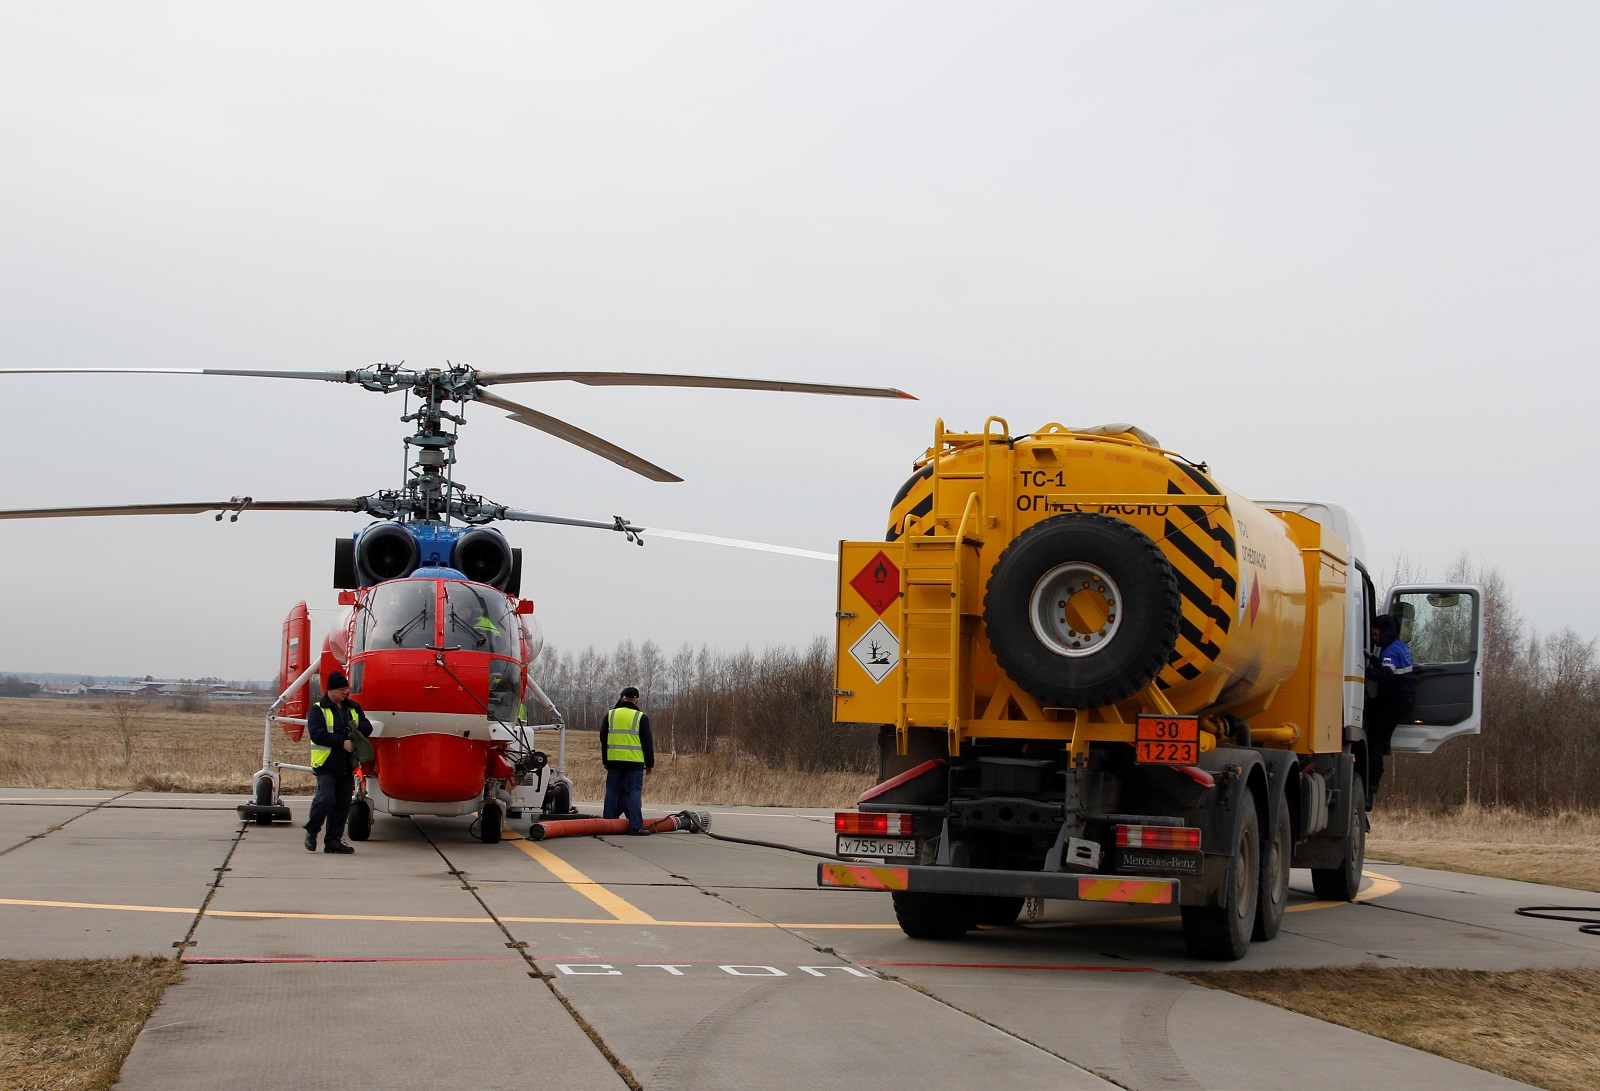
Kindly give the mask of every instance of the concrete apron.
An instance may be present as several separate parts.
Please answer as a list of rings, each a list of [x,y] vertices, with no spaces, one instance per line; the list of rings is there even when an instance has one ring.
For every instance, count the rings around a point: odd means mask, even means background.
[[[480,845],[462,821],[380,819],[353,857],[305,853],[298,827],[238,827],[222,796],[173,809],[171,796],[97,802],[72,798],[0,806],[0,817],[33,838],[0,853],[0,956],[183,953],[192,963],[139,1038],[119,1088],[242,1088],[348,1082],[351,1068],[393,1086],[622,1086],[605,1048],[643,1087],[866,1087],[1043,1086],[1155,1088],[1345,1087],[1363,1077],[1418,1089],[1517,1086],[1470,1068],[1169,977],[1160,970],[1203,966],[1183,956],[1180,932],[1157,911],[1050,902],[1037,922],[980,931],[955,944],[910,941],[896,928],[888,896],[816,890],[813,858],[686,834]],[[1441,965],[1595,965],[1600,942],[1565,925],[1511,916],[1515,904],[1582,900],[1571,892],[1393,868],[1369,903],[1334,907],[1298,893],[1282,934],[1233,967],[1348,964],[1427,953]],[[717,808],[714,831],[828,850],[833,839],[826,812]]]

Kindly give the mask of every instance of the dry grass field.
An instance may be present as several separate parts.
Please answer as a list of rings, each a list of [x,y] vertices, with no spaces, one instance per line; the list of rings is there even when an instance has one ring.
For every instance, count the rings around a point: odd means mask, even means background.
[[[175,704],[160,701],[0,698],[0,786],[190,792],[249,792],[253,773],[260,768],[265,706],[217,703],[200,712],[185,712]],[[274,741],[274,757],[302,765],[309,762],[308,742],[295,743],[279,732]],[[310,774],[288,773],[285,778],[285,791],[309,793],[315,785]]]
[[[164,959],[128,958],[120,959],[52,960],[0,962],[0,1085],[12,1091],[106,1091],[116,1082],[122,1063],[165,988],[181,978],[181,965]]]
[[[1368,859],[1450,871],[1472,873],[1600,892],[1600,815],[1569,812],[1537,817],[1513,811],[1466,807],[1439,814],[1380,809],[1374,812],[1367,852]]]
[[[1300,970],[1240,971],[1181,975],[1197,983],[1235,993],[1439,1055],[1551,1091],[1591,1091],[1600,1086],[1600,1023],[1594,1016],[1600,1005],[1600,970],[1524,970],[1506,973],[1377,967]]]
[[[215,704],[200,712],[187,712],[165,702],[18,698],[0,698],[0,786],[196,792],[248,793],[253,773],[260,767],[264,706]],[[646,802],[689,805],[848,806],[875,780],[871,775],[838,773],[811,775],[768,768],[752,756],[727,753],[672,755],[658,752],[656,769],[646,783]],[[579,800],[594,801],[602,798],[604,781],[595,732],[568,731],[566,764]],[[279,731],[274,735],[274,757],[297,765],[309,762],[307,741],[293,742]],[[285,794],[309,794],[315,785],[310,774],[285,772]],[[540,732],[535,744],[555,758],[556,732]]]

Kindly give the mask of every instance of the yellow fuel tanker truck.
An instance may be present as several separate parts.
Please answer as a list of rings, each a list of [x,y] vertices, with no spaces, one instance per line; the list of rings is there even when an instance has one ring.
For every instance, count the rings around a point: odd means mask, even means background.
[[[841,542],[834,720],[879,725],[880,782],[835,819],[839,861],[819,864],[819,885],[891,892],[899,925],[911,937],[954,940],[980,924],[1012,924],[1029,897],[1180,906],[1184,944],[1193,957],[1233,960],[1279,931],[1293,867],[1309,868],[1319,898],[1349,901],[1360,891],[1367,819],[1368,742],[1363,724],[1366,670],[1377,613],[1395,614],[1416,658],[1417,705],[1393,736],[1395,750],[1427,752],[1454,735],[1477,732],[1481,693],[1481,590],[1471,586],[1400,586],[1378,605],[1352,520],[1331,503],[1252,501],[1214,482],[1207,465],[1181,457],[1130,424],[1071,429],[1054,423],[1016,437],[994,416],[976,433],[946,432],[943,425],[893,502],[886,540]]]

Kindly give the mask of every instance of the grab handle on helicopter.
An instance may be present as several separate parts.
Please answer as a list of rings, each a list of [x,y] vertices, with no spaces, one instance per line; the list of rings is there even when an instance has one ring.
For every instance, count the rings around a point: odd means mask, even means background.
[[[312,663],[271,703],[266,714],[269,722],[275,720],[275,712],[285,701],[305,685],[316,670],[318,664]]]

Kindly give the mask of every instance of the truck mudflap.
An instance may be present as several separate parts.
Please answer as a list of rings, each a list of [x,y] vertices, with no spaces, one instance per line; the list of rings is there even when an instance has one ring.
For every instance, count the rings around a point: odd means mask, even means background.
[[[818,886],[880,891],[904,891],[953,894],[1024,897],[1138,904],[1178,904],[1181,880],[1172,879],[924,866],[887,866],[825,862],[818,865]]]

